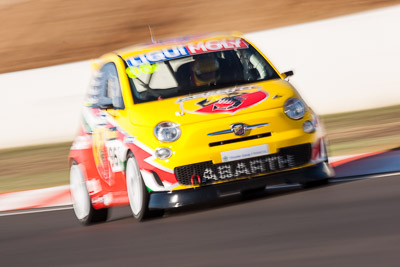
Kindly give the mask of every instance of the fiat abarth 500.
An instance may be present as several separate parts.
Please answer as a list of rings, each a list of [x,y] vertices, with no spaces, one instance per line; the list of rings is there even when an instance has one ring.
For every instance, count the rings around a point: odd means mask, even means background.
[[[327,159],[323,130],[318,118],[293,87],[286,80],[293,72],[280,73],[263,54],[245,38],[233,33],[190,37],[134,46],[107,54],[93,62],[93,77],[84,104],[80,126],[69,154],[71,192],[75,214],[81,223],[88,224],[107,220],[109,207],[129,204],[135,218],[140,220],[157,211],[195,204],[208,203],[230,194],[244,193],[271,185],[286,183],[299,183],[305,185],[327,181],[333,174]]]

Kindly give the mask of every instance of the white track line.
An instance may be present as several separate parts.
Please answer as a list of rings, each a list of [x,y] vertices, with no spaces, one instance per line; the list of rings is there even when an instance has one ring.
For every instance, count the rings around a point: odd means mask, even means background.
[[[350,181],[362,180],[367,179],[371,179],[388,177],[393,176],[400,175],[400,172],[391,172],[393,173],[378,174],[374,174],[370,175],[360,176],[352,178],[351,177],[347,178],[333,179],[329,182],[334,183]]]
[[[65,206],[61,207],[40,208],[32,210],[28,210],[10,211],[0,212],[0,217],[3,216],[21,215],[24,214],[39,213],[46,212],[57,211],[73,209],[73,207],[71,206]]]
[[[4,216],[23,215],[24,214],[38,213],[56,211],[66,210],[73,209],[72,204],[71,206],[53,207],[30,210],[10,211],[0,212],[0,217]],[[372,179],[389,177],[393,176],[400,175],[400,172],[395,172],[393,173],[379,174],[371,175],[367,175],[355,178],[335,179],[331,179],[330,182],[331,183],[347,182],[352,181],[368,179]],[[266,188],[267,190],[276,189],[287,188],[299,186],[300,185],[293,184],[295,185],[287,185],[281,184],[283,185],[269,186]]]

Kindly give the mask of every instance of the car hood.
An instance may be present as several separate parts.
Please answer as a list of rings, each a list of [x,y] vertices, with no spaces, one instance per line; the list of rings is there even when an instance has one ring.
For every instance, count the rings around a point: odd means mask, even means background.
[[[232,87],[203,92],[196,94],[166,99],[144,103],[134,105],[133,109],[129,111],[129,116],[132,123],[138,126],[153,127],[160,122],[165,121],[169,121],[184,125],[218,119],[235,115],[240,115],[254,112],[282,107],[287,99],[293,97],[299,97],[295,89],[285,80],[272,80]]]

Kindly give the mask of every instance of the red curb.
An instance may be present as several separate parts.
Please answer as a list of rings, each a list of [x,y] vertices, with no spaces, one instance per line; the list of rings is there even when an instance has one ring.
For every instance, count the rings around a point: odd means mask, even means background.
[[[28,209],[39,208],[49,206],[51,205],[58,200],[64,198],[62,197],[66,197],[70,196],[70,191],[69,189],[65,189],[64,191],[47,198],[43,199],[38,203],[34,205],[26,207],[24,207],[24,209]]]
[[[71,199],[69,186],[65,186],[62,188],[55,187],[51,188],[46,188],[34,190],[29,190],[6,193],[0,194],[0,212],[6,211],[30,209],[46,207],[67,205],[71,204]]]
[[[329,164],[333,167],[336,167],[344,164],[349,162],[364,158],[369,157],[375,155],[381,154],[390,151],[388,150],[384,150],[386,151],[382,151],[367,153],[355,156],[340,160],[331,163]]]
[[[50,193],[42,194],[43,198],[37,198],[34,204],[28,205],[24,206],[23,204],[20,208],[15,209],[15,207],[9,210],[17,210],[30,209],[46,207],[52,206],[63,205],[63,203],[71,203],[69,199],[69,201],[65,200],[71,198],[69,187],[64,189],[61,189],[61,191],[54,194]],[[333,167],[337,167],[344,164],[360,159],[384,153],[391,150],[384,150],[386,151],[372,152],[363,154],[349,157],[344,159],[332,162],[329,164]],[[17,192],[10,192],[8,193],[1,193],[0,196],[3,196],[11,193],[19,193]],[[30,190],[18,191],[22,193],[25,191],[32,191]]]

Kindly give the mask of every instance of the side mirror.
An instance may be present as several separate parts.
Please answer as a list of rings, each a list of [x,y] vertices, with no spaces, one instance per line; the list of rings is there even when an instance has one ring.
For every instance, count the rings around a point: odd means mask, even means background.
[[[285,72],[281,74],[283,77],[284,80],[286,78],[294,75],[294,73],[291,69],[290,71]]]
[[[101,97],[98,102],[98,105],[100,109],[110,109],[114,108],[112,101],[112,99],[107,97]]]

